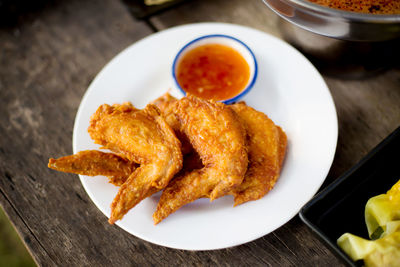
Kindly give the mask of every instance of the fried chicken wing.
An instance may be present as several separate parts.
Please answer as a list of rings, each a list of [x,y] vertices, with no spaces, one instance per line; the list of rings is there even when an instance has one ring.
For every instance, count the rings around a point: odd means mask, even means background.
[[[177,131],[180,131],[180,124],[178,120],[175,116],[174,110],[174,106],[175,104],[178,100],[167,92],[163,95],[151,102],[151,104],[153,104],[158,107],[164,116],[164,117],[166,121],[171,127],[173,129]]]
[[[156,224],[184,205],[202,197],[209,197],[211,201],[225,195],[235,187],[242,183],[247,167],[248,160],[247,155],[247,148],[245,142],[245,132],[237,118],[235,113],[224,104],[210,101],[202,100],[193,96],[187,96],[175,103],[175,109],[176,117],[180,123],[181,129],[189,139],[193,147],[198,153],[202,161],[204,168],[196,170],[174,179],[170,183],[164,190],[162,194],[153,218]]]
[[[108,149],[125,156],[129,160],[141,164],[129,177],[119,190],[111,205],[111,216],[109,220],[111,224],[120,219],[132,208],[149,195],[161,189],[166,187],[168,183],[173,177],[182,167],[182,160],[181,145],[170,126],[166,122],[159,112],[158,108],[153,105],[147,105],[145,109],[141,110],[136,109],[130,104],[117,105],[111,106],[104,104],[91,116],[90,125],[88,131],[92,139],[97,143]]]
[[[178,100],[167,92],[152,102],[151,103],[157,106],[160,110],[166,121],[171,127],[174,131],[177,137],[180,141],[182,146],[182,154],[185,155],[190,153],[194,150],[187,136],[182,132],[180,127],[180,123],[176,117],[174,110],[175,104]]]
[[[183,164],[182,170],[178,174],[178,176],[183,173],[203,168],[204,166],[198,154],[194,149],[185,133],[181,131],[181,125],[175,115],[174,108],[175,110],[175,105],[178,99],[174,97],[167,92],[155,100],[151,102],[159,108],[165,118],[167,122],[175,132],[182,145],[182,154],[184,155]]]
[[[70,173],[92,176],[99,176],[97,175],[107,176],[112,184],[119,186],[123,184],[136,168],[138,165],[130,161],[125,158],[112,153],[107,153],[95,150],[87,150],[85,151],[81,151],[76,154],[55,159],[51,158],[49,160],[48,167],[55,170]]]
[[[248,149],[249,165],[243,183],[233,190],[230,194],[234,195],[235,206],[248,201],[260,199],[272,189],[276,182],[279,176],[286,149],[287,140],[286,135],[279,126],[277,126],[263,113],[256,110],[241,102],[230,106],[237,114],[245,127],[248,137],[249,151]]]

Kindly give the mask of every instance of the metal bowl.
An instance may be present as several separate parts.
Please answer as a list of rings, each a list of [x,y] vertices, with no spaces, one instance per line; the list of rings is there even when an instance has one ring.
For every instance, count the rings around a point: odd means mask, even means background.
[[[368,41],[370,42],[383,41],[400,38],[400,14],[396,15],[380,15],[360,13],[345,11],[331,8],[315,4],[306,0],[263,0],[265,4],[281,17],[290,22],[304,29],[323,36],[331,37],[343,40],[354,41]]]

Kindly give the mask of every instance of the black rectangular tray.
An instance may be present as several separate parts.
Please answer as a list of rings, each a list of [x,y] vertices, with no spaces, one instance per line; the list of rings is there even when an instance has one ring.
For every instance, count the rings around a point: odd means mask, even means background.
[[[365,206],[369,198],[387,192],[400,178],[400,161],[399,157],[400,147],[400,126],[358,163],[343,175],[328,186],[318,194],[303,207],[300,212],[300,217],[311,229],[319,237],[324,241],[331,250],[349,266],[362,266],[362,261],[354,262],[337,246],[336,241],[342,234],[348,232],[369,239],[364,217]]]

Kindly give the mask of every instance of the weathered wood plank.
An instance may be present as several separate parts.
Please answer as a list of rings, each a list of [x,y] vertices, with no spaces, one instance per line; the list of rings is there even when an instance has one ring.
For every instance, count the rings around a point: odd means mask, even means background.
[[[400,73],[399,69],[390,69],[378,75],[359,80],[342,80],[325,76],[325,79],[330,89],[336,104],[339,122],[339,137],[336,157],[330,175],[332,177],[336,177],[348,169],[355,164],[382,140],[400,125]]]
[[[72,153],[71,141],[74,118],[81,99],[87,87],[96,74],[111,58],[128,45],[152,32],[145,23],[134,21],[123,5],[116,1],[56,1],[33,13],[29,13],[20,18],[16,27],[0,28],[0,97],[2,101],[0,107],[0,201],[39,265],[70,265],[109,264],[129,265],[133,257],[137,264],[147,263],[143,253],[145,247],[142,241],[132,237],[116,227],[109,226],[105,218],[91,202],[75,175],[66,175],[49,170],[46,166],[49,157],[65,155]]]
[[[188,266],[210,265],[225,266],[233,265],[248,266],[254,265],[279,266],[340,266],[338,260],[320,243],[297,217],[274,232],[248,244],[223,250],[194,252],[169,249],[145,242],[108,223],[106,219],[90,200],[76,176],[55,172],[46,168],[47,158],[70,154],[73,123],[80,100],[88,85],[104,64],[129,44],[151,33],[150,27],[146,23],[135,21],[119,1],[75,1],[57,1],[49,5],[43,10],[24,15],[16,26],[0,29],[0,114],[0,202],[20,234],[39,265],[48,266],[58,265],[143,266],[183,265]],[[331,181],[355,163],[382,139],[400,124],[400,70],[392,69],[371,79],[347,81],[325,76],[337,106],[340,128],[340,133],[337,154],[327,181]],[[249,26],[280,36],[277,17],[260,1],[193,0],[150,19],[151,27],[161,30],[179,24],[203,21],[216,21],[236,23]]]
[[[50,258],[46,251],[46,247],[39,242],[36,238],[29,227],[29,223],[24,221],[24,218],[18,214],[18,208],[12,206],[11,201],[7,199],[5,194],[0,188],[0,203],[1,203],[5,213],[9,219],[11,219],[14,223],[14,228],[20,237],[23,238],[23,242],[26,246],[30,248],[28,251],[31,255],[33,259],[37,259],[36,254],[41,255],[41,257],[47,257],[47,263],[50,265],[54,265],[54,261]]]
[[[323,187],[327,185],[355,164],[384,138],[400,125],[400,73],[398,69],[391,69],[378,75],[354,80],[335,78],[323,75],[331,91],[336,105],[339,123],[339,140],[335,159],[330,172]],[[224,0],[199,0],[188,3],[175,9],[153,17],[150,20],[156,29],[160,30],[181,24],[208,21],[236,23],[256,28],[279,37],[285,36],[279,31],[282,24],[281,20],[260,1],[243,1],[237,0],[229,1],[229,6]],[[340,264],[330,251],[318,240],[312,234],[297,217],[273,233],[245,246],[250,248],[255,252],[252,256],[267,264],[292,265],[302,266],[312,264],[318,266],[331,266]],[[233,254],[240,253],[243,248],[232,249]],[[284,255],[281,259],[278,255]]]

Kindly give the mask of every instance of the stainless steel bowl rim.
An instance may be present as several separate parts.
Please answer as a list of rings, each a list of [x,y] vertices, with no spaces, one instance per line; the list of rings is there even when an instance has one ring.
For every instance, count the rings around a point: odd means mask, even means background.
[[[336,17],[340,17],[344,19],[355,21],[365,22],[384,23],[400,23],[400,14],[390,15],[386,15],[370,14],[354,12],[341,10],[327,7],[310,2],[306,0],[281,0],[286,2],[290,5],[294,4],[295,5],[306,9],[312,11],[326,15]],[[265,2],[267,0],[262,0]]]

